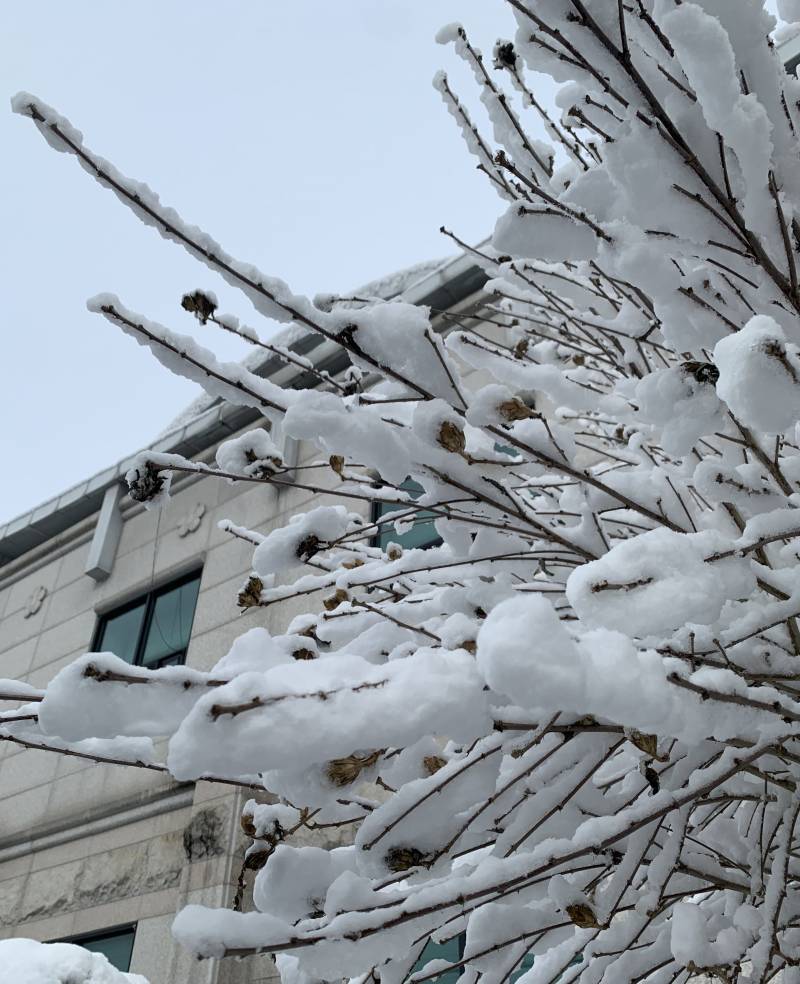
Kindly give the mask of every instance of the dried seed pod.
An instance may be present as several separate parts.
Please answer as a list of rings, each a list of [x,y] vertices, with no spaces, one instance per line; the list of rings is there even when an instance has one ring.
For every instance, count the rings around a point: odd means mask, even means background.
[[[237,603],[240,608],[244,610],[254,607],[258,607],[261,603],[261,593],[264,587],[263,582],[257,575],[252,574],[245,585],[240,591],[237,598]]]
[[[397,544],[391,544],[385,553],[388,560],[393,561],[399,560],[403,555],[402,548]]]
[[[334,594],[329,596],[323,600],[323,607],[329,612],[334,610],[349,599],[349,593],[343,589],[337,589]]]
[[[246,460],[251,464],[259,463],[259,467],[255,469],[248,469],[248,473],[257,478],[267,478],[273,475],[285,465],[282,459],[276,456],[269,456],[265,458],[259,458],[255,451],[251,449],[246,449],[244,453]]]
[[[693,376],[695,380],[701,383],[707,383],[715,386],[719,378],[719,370],[713,363],[690,360],[682,363],[680,367],[684,372]]]
[[[447,760],[440,756],[436,755],[432,755],[423,757],[423,765],[428,775],[433,775],[447,764]]]
[[[275,849],[274,845],[270,845],[269,847],[247,853],[244,862],[244,868],[251,870],[259,870],[265,866]]]
[[[343,456],[334,454],[329,457],[329,465],[334,472],[341,477],[344,468],[345,460]]]
[[[355,558],[354,560],[348,561],[342,563],[342,568],[350,570],[364,565],[364,560],[360,558]]]
[[[459,454],[463,454],[465,447],[465,436],[463,430],[451,421],[444,421],[440,427],[437,440],[442,447],[451,452]]]
[[[426,855],[418,849],[413,847],[392,847],[385,856],[384,861],[387,868],[391,871],[397,873],[403,872],[425,863]]]
[[[314,534],[309,534],[298,545],[296,552],[298,558],[305,561],[311,559],[322,547],[322,543],[318,537]]]
[[[210,317],[212,317],[217,308],[216,302],[207,294],[199,290],[197,290],[192,293],[188,293],[183,296],[181,301],[181,305],[183,309],[195,315],[201,324],[206,324]]]
[[[240,823],[242,831],[248,836],[254,838],[256,837],[256,827],[254,821],[254,815],[250,812],[243,812],[240,818]]]
[[[594,913],[590,906],[584,903],[574,903],[566,907],[566,913],[572,922],[581,929],[597,928],[601,928]]]
[[[522,339],[514,346],[514,359],[522,360],[526,356],[530,342],[526,339]]]
[[[337,333],[337,337],[342,344],[346,347],[357,351],[361,351],[356,339],[356,333],[358,329],[357,325],[351,323],[346,325]]]
[[[148,460],[142,469],[136,469],[135,476],[128,484],[130,498],[137,502],[144,503],[152,500],[162,491],[165,481],[165,475],[160,473],[156,465]]]
[[[511,422],[527,419],[536,416],[536,413],[527,406],[523,400],[518,397],[513,397],[512,399],[504,401],[497,406],[497,411],[506,421]]]
[[[509,42],[498,42],[495,47],[494,52],[494,67],[498,69],[507,69],[514,70],[516,66],[517,58],[513,43]]]
[[[640,750],[653,759],[658,759],[658,741],[657,736],[650,734],[644,734],[632,728],[628,733],[629,740]]]
[[[351,784],[357,780],[363,770],[371,767],[376,763],[381,754],[380,749],[364,756],[352,755],[332,760],[327,763],[325,770],[326,777],[334,786],[343,787]]]
[[[296,660],[311,660],[316,659],[318,654],[307,648],[300,648],[292,651],[292,657]]]

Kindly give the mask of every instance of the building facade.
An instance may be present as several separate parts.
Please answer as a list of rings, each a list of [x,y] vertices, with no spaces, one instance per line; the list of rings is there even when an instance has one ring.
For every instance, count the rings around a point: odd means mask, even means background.
[[[44,688],[60,669],[85,652],[101,647],[149,667],[178,661],[206,671],[224,655],[238,634],[257,624],[279,633],[295,615],[316,604],[313,598],[239,614],[235,600],[251,566],[252,547],[217,528],[223,518],[265,533],[284,524],[293,514],[326,501],[328,495],[187,476],[173,482],[171,500],[162,510],[148,512],[128,498],[121,482],[133,459],[128,458],[0,528],[0,676]],[[169,930],[176,911],[190,903],[229,907],[234,895],[246,841],[238,823],[242,806],[254,793],[208,782],[178,783],[160,772],[93,762],[0,740],[0,937],[22,936],[44,941],[73,940],[106,952],[117,966],[145,975],[152,984],[230,984],[268,980],[276,975],[269,956],[197,964],[174,943]],[[432,269],[416,269],[363,290],[472,317],[479,308],[485,275],[464,255]],[[210,461],[219,443],[257,424],[255,412],[202,398],[152,448]],[[347,370],[347,359],[336,346],[315,335],[299,335],[290,347],[333,375]],[[289,388],[312,385],[307,374],[270,356],[255,371]],[[285,446],[285,455],[304,465],[320,456],[311,445]],[[330,469],[320,469],[314,481],[333,490],[337,480]]]

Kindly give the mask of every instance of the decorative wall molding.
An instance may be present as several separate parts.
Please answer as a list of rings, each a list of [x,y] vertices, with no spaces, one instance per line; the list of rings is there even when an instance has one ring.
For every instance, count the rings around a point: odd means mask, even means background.
[[[48,594],[48,588],[43,585],[38,585],[28,598],[26,602],[24,618],[28,619],[39,612]]]
[[[200,527],[204,515],[206,511],[206,506],[202,503],[197,503],[193,509],[186,515],[178,521],[177,528],[180,537],[184,537],[194,532]]]
[[[0,839],[0,864],[18,857],[44,850],[89,837],[129,824],[149,819],[162,814],[192,806],[194,797],[194,782],[159,790],[149,794],[137,797],[133,801],[104,804],[82,813],[65,818],[60,818],[35,830]]]

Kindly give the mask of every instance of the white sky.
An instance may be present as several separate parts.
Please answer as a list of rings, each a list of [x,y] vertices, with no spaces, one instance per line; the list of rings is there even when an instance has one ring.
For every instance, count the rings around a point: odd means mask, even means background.
[[[459,89],[472,96],[472,86],[451,50],[437,46],[432,37],[440,25],[459,18],[488,54],[497,35],[510,36],[514,25],[502,0],[175,0],[138,0],[137,4],[29,0],[24,4],[3,4],[0,14],[0,177],[3,355],[0,365],[0,475],[0,522],[9,519],[146,444],[199,392],[194,385],[169,374],[143,349],[85,308],[85,299],[101,290],[114,291],[129,306],[180,331],[197,331],[224,356],[239,356],[235,341],[208,334],[178,307],[182,293],[199,285],[216,290],[223,308],[255,324],[264,336],[272,330],[235,291],[139,221],[65,155],[52,152],[30,122],[11,113],[6,98],[26,88],[51,104],[83,131],[88,144],[130,176],[146,181],[187,219],[204,227],[235,255],[287,280],[298,292],[344,291],[401,267],[454,252],[437,230],[444,223],[470,241],[487,234],[502,206],[467,155],[452,121],[430,83],[434,72],[444,66]]]
[[[285,279],[298,292],[343,291],[404,266],[452,252],[452,244],[437,232],[442,223],[474,242],[490,231],[502,205],[468,156],[452,121],[430,83],[434,72],[443,66],[469,106],[475,103],[474,86],[452,52],[433,43],[436,28],[458,18],[487,56],[496,37],[513,35],[513,21],[503,0],[142,0],[133,4],[28,0],[23,4],[0,3],[0,97],[26,88],[50,103],[84,132],[88,145],[131,176],[146,181],[187,220],[203,226],[233,254]],[[200,285],[218,291],[222,308],[254,323],[264,337],[271,329],[236,292],[137,219],[68,157],[50,150],[31,123],[0,107],[0,196],[3,354],[0,360],[0,523],[38,504],[149,442],[199,392],[194,385],[171,375],[134,342],[85,309],[85,299],[103,289],[118,293],[125,304],[180,331],[196,332],[226,358],[242,355],[234,340],[207,333],[178,307],[181,294]]]

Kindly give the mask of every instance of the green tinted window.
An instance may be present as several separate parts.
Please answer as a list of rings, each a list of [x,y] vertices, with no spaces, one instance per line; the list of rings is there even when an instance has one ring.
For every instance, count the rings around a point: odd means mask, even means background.
[[[463,952],[464,937],[461,935],[439,944],[429,940],[412,971],[416,972],[420,970],[430,961],[437,959],[446,960],[450,963],[456,962],[460,959]],[[462,972],[463,967],[458,967],[446,971],[431,980],[430,984],[454,984]]]
[[[521,976],[532,968],[534,961],[534,957],[530,954],[526,954],[526,955],[509,979],[509,984],[514,984]]]
[[[102,953],[114,967],[123,972],[127,972],[130,968],[131,958],[135,933],[135,926],[126,929],[73,939],[62,940],[61,942],[69,942],[83,947],[90,951]]]
[[[184,653],[188,646],[199,587],[199,578],[159,594],[154,601],[141,662],[145,665],[151,665],[174,655]]]
[[[441,541],[434,524],[436,514],[422,510],[407,517],[414,524],[405,532],[398,534],[390,520],[380,526],[374,542],[384,550],[392,541],[407,549],[422,548],[440,545]],[[409,508],[401,504],[377,503],[375,514],[375,521],[390,517],[393,512]],[[416,500],[424,491],[420,484],[409,478],[400,486],[401,490],[407,492]],[[405,517],[402,522],[406,522]]]
[[[513,447],[509,445],[503,445],[496,442],[494,446],[494,449],[497,453],[501,453],[512,457],[516,457],[519,453],[519,451]]]
[[[451,963],[457,962],[463,955],[466,935],[462,934],[457,937],[440,944],[429,941],[426,945],[419,959],[412,969],[413,974],[419,971],[430,961],[436,959],[443,959]],[[465,968],[459,966],[450,970],[446,970],[440,975],[431,979],[430,984],[454,984]],[[535,958],[530,954],[526,954],[518,966],[508,979],[510,984],[514,984],[521,976],[532,968]]]
[[[130,663],[134,662],[144,620],[146,605],[145,601],[116,615],[112,614],[105,618],[98,645],[94,648],[100,651],[112,652],[120,658]]]
[[[154,667],[183,662],[189,642],[200,583],[200,572],[153,591],[131,604],[101,617],[93,650],[113,653],[132,664]]]

